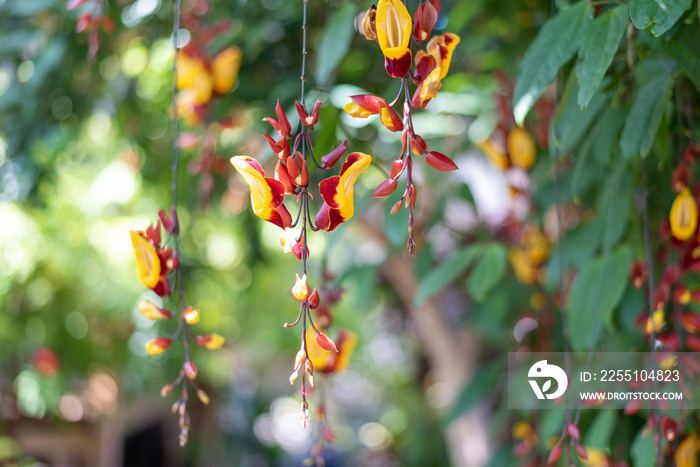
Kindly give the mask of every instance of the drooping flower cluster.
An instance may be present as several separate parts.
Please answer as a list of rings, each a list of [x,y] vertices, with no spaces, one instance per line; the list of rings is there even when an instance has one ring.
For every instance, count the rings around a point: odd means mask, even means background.
[[[276,138],[266,133],[265,137],[277,160],[273,178],[267,176],[261,164],[254,158],[244,155],[231,157],[231,163],[250,188],[252,209],[255,215],[283,229],[279,240],[285,251],[292,254],[303,263],[301,277],[298,273],[290,294],[300,303],[300,310],[296,320],[284,327],[291,327],[301,323],[302,329],[301,345],[294,362],[293,371],[289,379],[292,384],[301,376],[301,420],[305,427],[309,417],[306,382],[313,386],[315,363],[309,353],[309,342],[332,354],[349,356],[350,345],[345,346],[345,354],[314,322],[310,312],[321,306],[321,298],[318,291],[309,287],[307,280],[307,261],[309,257],[308,232],[322,230],[331,231],[354,216],[354,187],[360,174],[364,172],[371,162],[371,156],[358,152],[349,153],[338,174],[324,179],[319,184],[319,192],[323,203],[314,217],[311,211],[310,179],[307,161],[312,161],[317,170],[330,170],[342,158],[347,148],[347,142],[343,141],[336,149],[318,159],[314,155],[309,133],[318,122],[318,115],[322,103],[318,99],[310,113],[304,105],[303,101],[294,103],[300,121],[294,132],[286,114],[278,100],[275,110],[275,118],[264,118],[275,130]],[[287,195],[296,197],[298,205],[296,215],[292,216],[284,202]],[[307,323],[314,331],[314,338],[310,339],[307,333]],[[320,371],[327,372],[330,368],[324,363]]]
[[[222,20],[210,25],[209,18],[212,7],[210,0],[200,0],[196,2],[188,2],[182,16],[183,25],[190,33],[189,41],[185,46],[178,50],[176,79],[178,92],[177,113],[189,128],[179,136],[179,147],[186,151],[192,151],[195,155],[189,165],[190,172],[199,176],[199,192],[200,206],[207,207],[214,189],[216,175],[225,175],[228,159],[217,153],[217,143],[222,130],[235,127],[238,119],[224,105],[213,106],[218,101],[222,101],[236,87],[243,52],[238,46],[226,45],[222,47],[219,39],[230,30],[233,23],[229,20]]]
[[[354,95],[344,109],[351,117],[366,118],[372,115],[379,115],[381,123],[390,131],[401,132],[402,149],[398,158],[393,162],[390,177],[379,185],[373,196],[378,198],[390,196],[397,189],[399,177],[406,171],[406,187],[400,200],[395,203],[390,214],[395,214],[403,207],[409,211],[409,227],[408,250],[413,256],[415,252],[413,212],[418,192],[413,182],[413,165],[412,155],[424,156],[429,166],[441,171],[450,171],[458,168],[453,161],[442,153],[430,150],[422,137],[416,133],[412,119],[412,113],[415,108],[423,108],[436,96],[449,69],[453,52],[460,39],[457,35],[449,33],[436,36],[429,40],[425,50],[418,51],[414,58],[411,49],[411,38],[415,44],[420,45],[430,37],[440,11],[440,0],[430,0],[421,4],[412,17],[401,0],[382,0],[365,14],[362,24],[365,37],[378,43],[385,58],[385,69],[390,76],[400,80],[400,88],[396,99],[390,103],[380,97],[372,95]],[[402,119],[393,108],[400,102],[403,95]],[[409,90],[411,81],[416,88],[411,97]],[[413,73],[409,73],[413,64]]]
[[[173,337],[153,337],[146,342],[146,350],[150,356],[160,355],[174,343],[178,337],[182,337],[184,352],[184,362],[180,372],[174,382],[163,387],[160,393],[165,396],[182,383],[181,395],[173,406],[173,413],[179,414],[180,444],[184,445],[187,441],[190,425],[190,419],[187,409],[189,383],[194,387],[197,397],[206,405],[209,401],[208,395],[195,384],[198,371],[196,365],[191,361],[189,353],[189,340],[193,335],[196,345],[212,350],[220,348],[224,345],[224,338],[218,334],[194,335],[190,327],[200,321],[200,311],[192,306],[186,306],[185,297],[177,251],[177,242],[175,249],[162,245],[161,225],[168,237],[176,242],[179,234],[179,225],[175,209],[171,208],[170,215],[161,209],[159,213],[160,220],[143,231],[130,231],[135,256],[138,277],[142,284],[151,289],[161,297],[166,298],[172,295],[174,291],[171,283],[180,287],[173,310],[159,306],[148,300],[140,300],[137,305],[138,311],[147,318],[153,320],[169,320],[178,316],[178,325]]]

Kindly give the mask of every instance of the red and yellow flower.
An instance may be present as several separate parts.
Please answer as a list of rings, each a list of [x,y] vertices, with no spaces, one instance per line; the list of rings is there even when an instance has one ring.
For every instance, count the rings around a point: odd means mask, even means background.
[[[210,350],[215,350],[221,348],[225,342],[225,338],[218,334],[211,334],[207,335],[201,335],[196,337],[196,341],[198,345],[206,348]]]
[[[416,55],[416,71],[413,77],[413,81],[418,87],[412,99],[412,104],[416,107],[424,107],[432,98],[436,97],[438,91],[442,85],[441,81],[448,73],[453,52],[460,40],[459,36],[450,33],[446,33],[442,35],[433,37],[428,43],[426,49],[427,52],[419,51]]]
[[[136,261],[138,278],[142,284],[153,290],[160,296],[168,296],[171,292],[168,277],[168,272],[178,267],[178,260],[176,255],[170,247],[161,248],[161,232],[160,221],[153,226],[149,226],[145,232],[141,231],[130,231],[131,239]]]
[[[340,175],[331,177],[322,181],[319,185],[321,195],[324,202],[316,217],[317,227],[331,232],[341,223],[346,221],[354,215],[354,186],[359,175],[365,171],[371,162],[371,156],[358,152],[350,153],[341,169]]]
[[[235,156],[231,158],[231,163],[243,177],[245,181],[249,186],[251,193],[251,202],[255,215],[274,224],[283,229],[289,227],[292,221],[291,216],[284,204],[285,188],[281,182],[270,178],[266,178],[264,171],[256,160],[248,156]]]
[[[407,74],[410,68],[412,56],[410,48],[410,41],[412,30],[412,19],[407,9],[401,0],[380,0],[377,6],[375,22],[377,41],[385,57],[385,68],[391,77],[402,78]]]
[[[372,115],[379,115],[382,123],[387,129],[395,132],[403,130],[404,127],[401,119],[389,105],[385,99],[372,95],[355,95],[351,97],[352,102],[346,104],[343,108],[348,114],[355,118],[366,118]]]
[[[312,333],[308,332],[306,336],[307,348],[307,357],[311,360],[314,370],[328,374],[342,372],[347,366],[357,342],[357,335],[344,329],[340,329],[334,341],[337,352],[332,350],[327,350],[322,347]]]

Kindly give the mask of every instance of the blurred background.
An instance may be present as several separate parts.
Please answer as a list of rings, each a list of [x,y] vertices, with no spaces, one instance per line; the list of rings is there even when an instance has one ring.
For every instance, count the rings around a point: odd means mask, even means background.
[[[509,412],[502,397],[507,353],[521,346],[553,350],[561,343],[558,304],[559,262],[545,275],[558,234],[547,140],[554,99],[548,90],[525,123],[527,137],[537,149],[526,154],[509,154],[505,139],[515,126],[510,108],[517,61],[550,14],[550,1],[444,0],[434,33],[453,32],[461,37],[438,97],[414,114],[414,126],[430,146],[454,159],[460,171],[436,172],[416,156],[415,172],[419,193],[415,259],[406,255],[407,213],[388,214],[399,193],[382,200],[370,197],[400,153],[401,141],[374,118],[354,119],[341,110],[351,95],[369,92],[393,101],[399,83],[386,74],[380,49],[355,30],[370,3],[333,0],[308,1],[307,104],[322,99],[319,123],[312,133],[315,154],[325,154],[347,138],[350,150],[373,154],[374,162],[357,183],[355,217],[332,233],[309,235],[311,283],[343,294],[333,308],[332,334],[342,327],[359,336],[347,370],[319,378],[311,398],[311,426],[302,430],[298,418],[298,388],[287,380],[299,342],[299,329],[282,329],[299,312],[288,292],[301,263],[281,250],[278,229],[252,215],[248,188],[227,161],[233,154],[256,157],[271,175],[276,160],[262,135],[273,131],[261,118],[273,116],[277,99],[295,125],[294,101],[300,97],[302,1],[182,0],[181,46],[196,47],[198,59],[207,64],[222,50],[238,46],[242,55],[234,89],[182,103],[178,209],[181,225],[181,259],[187,296],[203,313],[196,332],[224,335],[227,344],[221,350],[192,349],[202,386],[212,398],[208,407],[191,400],[192,428],[187,448],[177,447],[177,418],[169,412],[175,396],[159,397],[160,388],[174,379],[183,360],[179,343],[160,356],[149,357],[143,346],[150,337],[172,334],[172,323],[148,321],[135,308],[140,299],[162,302],[139,283],[129,233],[156,222],[158,209],[169,206],[172,146],[172,2],[157,0],[0,0],[0,465],[81,467],[234,466],[254,467],[304,465],[323,431],[314,422],[314,410],[323,399],[335,438],[323,454],[327,466],[502,466],[514,464],[512,444],[525,440],[546,458],[548,437],[561,428],[560,413],[540,414],[540,442],[527,424],[511,429],[525,415]],[[599,181],[612,174],[611,155],[597,152],[597,170],[575,172],[573,159],[563,162],[564,230],[593,225],[572,243],[565,264],[580,265],[601,247],[597,211],[591,208],[614,194],[601,191]],[[631,323],[643,300],[634,295],[617,330],[633,340],[642,335]],[[631,202],[632,190],[625,174],[616,194]],[[570,148],[581,142],[590,118],[579,133],[567,135]],[[629,218],[622,207],[620,238]],[[313,187],[322,176],[312,170]]]

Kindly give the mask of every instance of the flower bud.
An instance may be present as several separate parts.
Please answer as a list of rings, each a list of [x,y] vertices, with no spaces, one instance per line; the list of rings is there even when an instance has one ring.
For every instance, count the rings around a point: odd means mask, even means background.
[[[196,378],[198,371],[196,366],[193,362],[189,361],[184,364],[183,368],[185,372],[185,373],[190,380],[194,380]]]
[[[311,293],[307,300],[309,305],[310,310],[311,309],[315,309],[319,306],[320,302],[320,298],[318,292],[316,288],[314,288]]]
[[[307,284],[306,274],[303,274],[302,278],[299,278],[298,273],[296,276],[296,281],[291,291],[294,298],[301,302],[305,301],[309,295],[309,290]]]
[[[165,319],[169,319],[171,315],[170,311],[161,308],[157,306],[153,303],[147,300],[140,300],[137,305],[137,310],[147,318],[153,320]]]
[[[172,343],[170,339],[162,337],[156,337],[152,338],[147,342],[145,347],[149,355],[153,356],[161,354],[165,349],[169,348]]]
[[[318,332],[315,337],[317,342],[321,348],[328,351],[332,351],[339,352],[334,342],[327,336],[322,332]]]
[[[199,389],[197,392],[197,396],[204,405],[208,405],[210,401],[210,400],[207,394],[203,390]]]
[[[217,334],[211,334],[207,335],[196,336],[196,340],[197,344],[210,350],[214,350],[218,349],[222,347],[225,341],[223,337]]]
[[[362,20],[362,31],[367,40],[377,41],[376,22],[376,5],[372,5],[372,7],[367,11]]]
[[[561,446],[562,445],[559,444],[555,445],[550,454],[546,465],[550,465],[556,462],[559,458],[561,454]]]
[[[582,445],[581,444],[577,444],[576,446],[576,450],[579,457],[584,460],[588,460],[588,454],[586,448]]]
[[[190,306],[183,311],[183,315],[185,320],[188,324],[195,324],[199,322],[200,318],[200,311],[197,309]]]
[[[174,385],[170,384],[163,386],[160,393],[162,397],[164,397],[168,395],[174,389]]]
[[[294,369],[296,369],[300,368],[303,363],[306,359],[306,354],[304,350],[300,349],[297,353],[295,358]]]
[[[290,376],[289,381],[292,386],[296,380],[297,379],[299,374],[299,370],[295,370]]]

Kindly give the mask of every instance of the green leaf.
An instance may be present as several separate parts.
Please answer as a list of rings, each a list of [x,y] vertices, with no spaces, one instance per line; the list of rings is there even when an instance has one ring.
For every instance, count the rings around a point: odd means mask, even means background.
[[[576,69],[576,74],[579,82],[578,103],[582,110],[586,107],[597,90],[618,49],[619,44],[628,23],[628,5],[622,5],[605,13],[593,21],[583,37],[579,53],[579,62]]]
[[[506,270],[506,251],[503,245],[498,243],[493,243],[488,245],[483,249],[483,253],[467,280],[467,287],[471,296],[476,300],[480,302],[484,300],[486,296],[501,280]]]
[[[653,467],[656,463],[656,450],[653,439],[653,434],[648,430],[640,429],[631,447],[631,456],[633,460],[633,465],[636,467]]]
[[[611,254],[604,263],[603,258],[598,258],[589,262],[580,269],[572,285],[567,310],[565,316],[568,338],[574,351],[585,351],[588,347],[594,332],[600,337],[597,331],[599,322],[608,322],[610,315],[622,297],[628,281],[629,268],[632,260],[631,252],[628,246],[623,246]],[[598,306],[598,315],[594,316],[596,305]]]
[[[627,164],[625,160],[618,158],[618,161],[613,171],[611,171],[604,186],[608,189],[602,190],[598,200],[597,213],[599,217],[599,221],[605,226],[604,232],[603,242],[607,242],[610,247],[615,246],[622,238],[626,230],[631,211],[630,207],[633,206],[632,195],[631,178],[629,172],[625,171]]]
[[[696,26],[685,26],[665,45],[665,49],[676,61],[676,62],[686,75],[695,85],[698,90],[700,90],[700,29]]]
[[[471,380],[467,383],[458,397],[453,407],[448,411],[447,415],[446,424],[450,423],[458,418],[491,393],[496,385],[497,380],[504,370],[501,366],[494,364],[481,367],[476,371]]]
[[[591,10],[588,2],[582,1],[567,9],[561,11],[544,25],[531,45],[525,53],[518,69],[516,86],[514,91],[513,108],[515,119],[518,124],[522,125],[527,114],[547,86],[553,81],[559,69],[571,59],[579,47],[585,22],[592,21]]]
[[[609,443],[618,418],[616,410],[605,410],[599,412],[594,419],[590,426],[585,432],[583,439],[583,444],[588,447],[599,449],[604,449],[609,447],[610,443]]]
[[[317,84],[321,86],[326,86],[331,74],[337,67],[341,61],[349,51],[351,42],[354,35],[354,20],[357,13],[357,8],[355,4],[351,2],[346,2],[332,14],[323,31],[318,51],[318,58],[316,70],[316,76]]]
[[[476,256],[484,246],[480,244],[475,244],[457,251],[448,259],[428,273],[420,283],[414,301],[415,305],[419,305],[425,300],[441,290],[467,270]]]
[[[659,36],[667,31],[674,25],[687,9],[691,7],[693,0],[630,0],[630,4],[629,8],[630,18],[637,29],[644,29],[651,26],[651,31],[655,36]]]
[[[625,157],[646,156],[653,142],[667,102],[670,97],[673,85],[673,80],[671,73],[675,67],[669,61],[659,60],[648,60],[639,65],[638,78],[641,86],[631,109],[626,119],[620,141],[620,147]]]
[[[586,110],[582,110],[573,98],[569,99],[564,105],[557,121],[556,130],[557,141],[560,153],[566,153],[573,149],[584,136],[588,134],[588,129],[602,110],[607,106],[609,99],[607,94],[599,93],[594,96]]]

